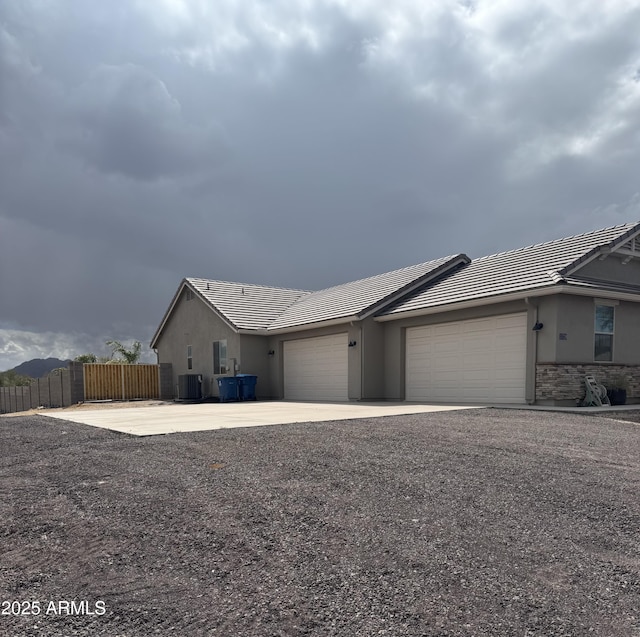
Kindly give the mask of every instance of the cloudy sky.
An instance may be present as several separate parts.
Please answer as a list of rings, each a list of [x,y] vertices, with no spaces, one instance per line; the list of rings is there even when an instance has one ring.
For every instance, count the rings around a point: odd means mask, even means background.
[[[0,4],[0,371],[34,357],[70,357],[89,351],[106,355],[105,339],[149,341],[182,277],[188,276],[317,289],[458,252],[474,257],[640,219],[640,7],[637,0],[332,0],[215,0],[112,0],[108,2],[5,0]]]

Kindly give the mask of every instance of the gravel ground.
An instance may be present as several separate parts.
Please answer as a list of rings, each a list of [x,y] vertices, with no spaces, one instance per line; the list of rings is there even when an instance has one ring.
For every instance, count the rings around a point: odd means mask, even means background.
[[[140,438],[34,415],[0,419],[0,599],[6,601],[0,609],[0,635],[62,637],[142,637],[152,635],[259,637],[280,636],[566,636],[595,635],[608,637],[640,635],[640,426],[631,422],[569,414],[504,410],[475,410],[372,419],[225,430]]]
[[[629,410],[614,412],[603,412],[600,416],[617,420],[634,422],[640,424],[640,409],[636,410]]]

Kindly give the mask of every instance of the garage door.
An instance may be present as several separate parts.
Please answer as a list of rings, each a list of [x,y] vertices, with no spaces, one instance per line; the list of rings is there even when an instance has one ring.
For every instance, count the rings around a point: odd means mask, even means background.
[[[414,401],[525,403],[526,347],[526,313],[418,327],[406,329],[406,399]]]
[[[348,399],[348,344],[347,333],[334,335],[289,341],[284,342],[284,398],[290,400],[313,400],[340,401]]]

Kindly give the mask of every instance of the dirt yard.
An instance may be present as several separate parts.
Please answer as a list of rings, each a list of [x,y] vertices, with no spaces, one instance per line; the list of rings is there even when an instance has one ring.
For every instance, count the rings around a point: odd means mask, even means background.
[[[223,430],[141,438],[34,415],[0,418],[0,635],[46,637],[144,637],[154,635],[258,637],[281,636],[343,637],[536,636],[640,636],[640,426],[631,422],[569,414],[499,410],[472,410],[361,420]]]
[[[158,406],[167,404],[171,404],[175,401],[147,400],[115,401],[108,400],[103,401],[94,401],[78,403],[70,406],[57,408],[36,408],[29,410],[4,414],[0,414],[0,418],[21,417],[46,413],[54,415],[58,415],[77,410],[98,410],[127,408],[148,407]]]

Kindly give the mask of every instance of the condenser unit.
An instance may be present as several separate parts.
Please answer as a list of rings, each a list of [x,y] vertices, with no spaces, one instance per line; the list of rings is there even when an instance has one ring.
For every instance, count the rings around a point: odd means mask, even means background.
[[[178,375],[178,400],[202,400],[202,375],[192,374]]]

